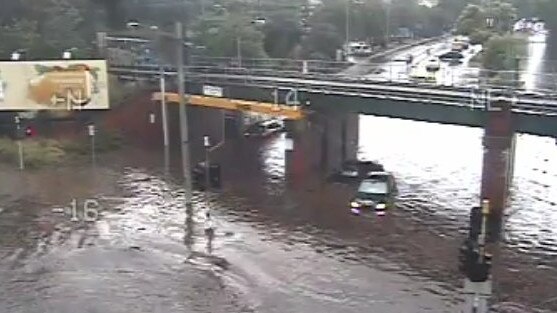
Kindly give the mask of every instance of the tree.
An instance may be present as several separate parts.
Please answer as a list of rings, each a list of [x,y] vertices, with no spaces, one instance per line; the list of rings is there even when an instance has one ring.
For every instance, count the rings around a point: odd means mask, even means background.
[[[290,56],[293,49],[297,46],[301,39],[302,31],[297,16],[290,14],[280,14],[272,17],[263,28],[264,38],[264,48],[268,55],[275,58],[286,58]]]
[[[505,36],[492,36],[486,44],[484,55],[482,60],[484,68],[494,71],[512,71],[516,70],[517,59],[525,55],[525,39],[516,37],[509,35]]]
[[[205,47],[207,54],[217,57],[230,57],[237,56],[239,47],[242,57],[247,58],[263,58],[267,56],[263,47],[263,34],[255,28],[250,19],[243,16],[235,15],[229,15],[218,18],[208,18],[201,21],[195,27],[195,42]]]
[[[483,8],[477,5],[468,5],[463,11],[457,21],[456,31],[459,34],[467,36],[471,36],[474,32],[483,30],[487,29],[486,18],[487,17]]]
[[[343,36],[340,34],[335,26],[330,24],[323,23],[321,24],[314,24],[310,32],[302,42],[302,54],[305,58],[316,59],[335,59],[337,49],[341,46],[344,41]]]
[[[491,35],[496,34],[503,35],[510,32],[517,17],[517,11],[511,4],[499,1],[493,1],[487,6],[482,6],[470,4],[464,9],[457,21],[456,33],[461,35],[470,36],[473,43],[483,43],[487,41]]]

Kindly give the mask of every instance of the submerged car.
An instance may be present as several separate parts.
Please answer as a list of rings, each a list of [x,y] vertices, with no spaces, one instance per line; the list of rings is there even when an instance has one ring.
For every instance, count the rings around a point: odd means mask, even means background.
[[[394,202],[397,191],[395,180],[393,175],[387,172],[371,172],[362,181],[359,186],[356,194],[350,202],[351,212],[354,214],[358,215],[370,212],[375,212],[380,215],[384,214],[386,210],[394,208]]]
[[[249,126],[244,133],[244,137],[264,137],[272,134],[278,132],[284,131],[285,129],[284,121],[276,119],[270,119],[272,120],[267,120],[255,123]]]
[[[384,171],[384,167],[380,164],[376,162],[370,161],[348,160],[343,163],[341,168],[331,176],[333,181],[342,182],[356,182],[363,178],[365,178],[368,173],[374,171]]]

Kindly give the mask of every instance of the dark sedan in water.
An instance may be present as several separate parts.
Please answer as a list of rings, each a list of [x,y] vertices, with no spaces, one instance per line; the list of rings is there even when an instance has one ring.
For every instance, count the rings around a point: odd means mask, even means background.
[[[370,172],[364,180],[362,180],[354,197],[350,202],[351,212],[357,215],[370,212],[375,212],[380,215],[384,214],[386,210],[394,207],[395,197],[397,193],[396,183],[392,174],[385,172]]]

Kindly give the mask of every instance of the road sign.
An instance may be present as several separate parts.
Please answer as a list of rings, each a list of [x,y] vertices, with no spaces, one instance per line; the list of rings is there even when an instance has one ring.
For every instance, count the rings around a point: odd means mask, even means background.
[[[221,87],[206,85],[204,85],[203,88],[203,95],[207,96],[216,97],[223,97],[223,90]]]
[[[285,99],[285,103],[288,105],[299,105],[298,97],[298,93],[297,89],[291,89],[286,95]]]
[[[95,126],[96,125],[90,124],[92,125],[88,125],[88,135],[91,136],[95,136],[96,131]]]

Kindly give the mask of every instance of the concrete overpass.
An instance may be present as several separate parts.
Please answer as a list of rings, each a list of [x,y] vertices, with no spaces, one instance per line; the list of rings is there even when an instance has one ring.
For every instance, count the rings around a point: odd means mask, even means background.
[[[296,90],[300,104],[310,111],[325,111],[348,112],[432,122],[480,127],[485,125],[487,113],[493,100],[501,97],[512,104],[513,120],[513,128],[515,132],[557,137],[557,94],[550,93],[540,94],[524,93],[502,90],[485,90],[472,88],[435,86],[368,81],[364,83],[341,79],[335,79],[328,75],[304,77],[261,76],[249,71],[244,74],[226,72],[214,73],[219,69],[213,69],[213,73],[202,73],[191,71],[187,74],[187,90],[189,94],[202,95],[203,85],[218,86],[224,88],[228,98],[268,102],[275,101],[274,90],[278,91],[282,100],[289,91]],[[152,68],[112,67],[112,74],[156,80],[160,72]],[[165,75],[174,76],[175,72],[167,70]]]

